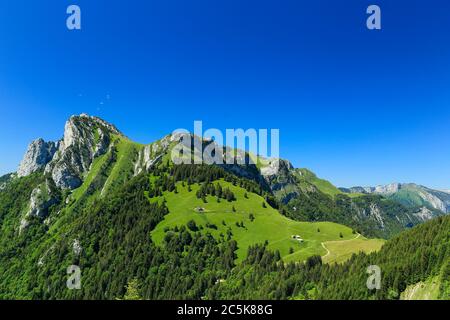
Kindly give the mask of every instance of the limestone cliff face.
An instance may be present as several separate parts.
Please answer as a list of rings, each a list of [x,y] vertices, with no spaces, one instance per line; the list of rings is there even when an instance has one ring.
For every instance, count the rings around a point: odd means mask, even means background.
[[[395,193],[399,191],[402,187],[402,185],[398,183],[394,183],[386,185],[381,185],[374,187],[363,187],[359,186],[348,188],[341,188],[342,191],[349,193],[357,193],[372,194],[372,193],[376,194],[387,195]]]
[[[422,207],[416,214],[416,218],[417,217],[422,221],[426,221],[432,219],[434,216],[432,211],[426,207]]]
[[[111,142],[111,134],[121,135],[121,133],[113,126],[98,118],[84,115],[73,116],[65,123],[64,138],[60,143],[59,147],[52,160],[47,165],[45,169],[45,173],[50,173],[57,187],[64,189],[74,189],[80,186],[92,163],[95,158],[106,153]]]
[[[54,183],[49,177],[46,181],[34,189],[31,194],[30,199],[28,210],[24,217],[22,219],[20,223],[19,232],[20,234],[28,226],[30,217],[35,216],[42,219],[46,217],[50,207],[58,202],[58,195],[55,189]]]
[[[3,176],[0,176],[0,191],[1,191],[6,188],[6,187],[11,180],[17,177],[17,173],[10,173]]]
[[[55,153],[59,146],[59,142],[46,142],[41,138],[32,142],[29,146],[19,166],[17,173],[18,177],[22,177],[27,176],[31,174],[44,168],[52,159]]]
[[[161,139],[151,144],[147,145],[140,150],[137,160],[134,164],[134,174],[137,175],[143,171],[148,170],[163,157],[164,152],[168,151],[169,147],[172,142],[177,141],[176,139],[179,139],[179,136],[175,135],[168,135]]]
[[[397,192],[401,189],[402,185],[398,183],[391,183],[393,184],[384,185],[383,187],[383,185],[375,187],[373,192],[379,194],[385,194],[383,195],[392,194]]]
[[[297,182],[298,182],[296,177],[299,173],[295,170],[293,166],[288,160],[280,159],[267,159],[267,165],[261,168],[261,173],[264,178],[264,180],[270,188],[273,193],[284,203],[287,203],[292,198],[303,192],[299,186]]]
[[[122,135],[114,126],[98,118],[83,114],[79,116],[73,116],[66,122],[63,139],[56,142],[46,142],[42,139],[38,139],[31,143],[20,165],[17,173],[18,177],[24,177],[43,169],[46,175],[46,182],[35,188],[31,193],[28,208],[20,223],[19,232],[24,231],[27,227],[31,217],[35,216],[41,219],[45,219],[51,206],[59,202],[59,193],[61,189],[75,189],[81,185],[95,158],[107,152],[109,148],[114,135]]]
[[[79,116],[73,116],[66,122],[63,139],[56,142],[46,142],[42,139],[38,139],[31,143],[20,165],[17,173],[19,177],[27,176],[37,171],[45,168],[45,173],[50,174],[58,188],[65,189],[74,189],[80,186],[92,163],[95,158],[107,152],[111,142],[112,135],[122,135],[114,126],[99,118],[83,114]]]

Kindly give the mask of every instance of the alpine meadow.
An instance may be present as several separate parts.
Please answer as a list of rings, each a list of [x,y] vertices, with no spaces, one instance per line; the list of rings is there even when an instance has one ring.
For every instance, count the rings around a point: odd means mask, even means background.
[[[170,151],[181,141],[179,136],[171,134],[148,145],[137,144],[130,140],[113,125],[99,118],[82,114],[68,119],[62,140],[49,143],[39,138],[30,144],[17,172],[1,177],[0,198],[0,298],[7,299],[372,299],[412,299],[427,296],[434,299],[450,299],[450,277],[450,216],[428,204],[420,202],[408,203],[398,197],[339,189],[306,169],[295,169],[289,161],[280,159],[279,170],[271,175],[263,175],[257,164],[225,164],[217,165],[173,164]],[[371,290],[365,285],[368,265],[379,265],[383,271],[383,285],[381,290]],[[76,265],[81,271],[81,284],[79,290],[67,290],[67,268]],[[216,142],[203,139],[199,145],[203,148]],[[188,135],[194,141],[198,136]]]
[[[387,317],[390,306],[406,318],[425,310],[430,318],[438,305],[444,307],[443,315],[448,314],[450,295],[450,0],[145,0],[111,1],[0,0],[0,310],[10,308],[13,315],[31,311],[33,317],[92,316],[130,318],[140,313],[149,319],[289,319],[329,313],[333,320],[351,315]]]

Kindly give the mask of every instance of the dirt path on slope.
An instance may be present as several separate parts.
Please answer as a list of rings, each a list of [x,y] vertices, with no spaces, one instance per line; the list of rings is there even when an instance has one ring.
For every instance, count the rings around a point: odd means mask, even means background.
[[[354,238],[346,240],[331,241],[321,242],[322,247],[327,251],[327,254],[323,256],[322,255],[322,260],[323,259],[330,255],[330,251],[325,245],[325,243],[331,243],[340,242],[338,243],[352,241],[357,239],[362,235],[360,234],[359,234]]]

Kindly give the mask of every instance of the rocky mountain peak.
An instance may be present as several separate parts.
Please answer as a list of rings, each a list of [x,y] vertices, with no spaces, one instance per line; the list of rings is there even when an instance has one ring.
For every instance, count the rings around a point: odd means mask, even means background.
[[[92,136],[101,138],[102,135],[113,134],[123,136],[123,134],[113,125],[97,117],[86,115],[88,114],[82,114],[78,116],[76,115],[70,117],[65,126],[63,142],[63,148],[64,150],[72,146],[77,143],[79,139],[86,139]]]
[[[92,163],[95,158],[107,152],[114,135],[119,136],[124,136],[115,126],[97,117],[82,114],[71,116],[67,121],[65,125],[63,138],[59,141],[55,142],[46,142],[42,139],[37,139],[30,144],[18,169],[17,173],[19,177],[27,176],[37,171],[45,168],[45,173],[50,173],[57,187],[65,189],[73,189],[78,187],[82,183],[84,176],[89,170]]]
[[[111,144],[113,135],[123,136],[123,134],[113,125],[97,117],[90,116],[86,114],[82,114],[78,116],[72,116],[65,124],[64,136],[54,157],[47,165],[45,171],[51,174],[56,186],[65,189],[75,189],[81,185],[85,175],[90,169],[91,164],[95,158],[106,153]]]
[[[383,185],[379,185],[375,187],[363,187],[359,186],[348,188],[340,188],[342,192],[351,193],[355,193],[374,194],[387,195],[395,193],[402,189],[404,185],[400,183],[390,183],[392,184]]]
[[[41,138],[35,140],[29,145],[27,150],[19,166],[17,173],[18,177],[22,177],[27,176],[33,173],[42,169],[51,161],[59,146],[59,142],[46,142]]]
[[[393,183],[386,185],[382,185],[375,187],[374,191],[372,192],[379,194],[390,194],[398,192],[402,187],[403,186],[399,183]]]

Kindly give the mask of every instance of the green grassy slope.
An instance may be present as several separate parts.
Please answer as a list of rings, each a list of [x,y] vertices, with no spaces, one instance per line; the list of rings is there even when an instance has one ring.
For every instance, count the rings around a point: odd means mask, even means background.
[[[244,258],[250,245],[268,241],[270,249],[279,250],[285,261],[302,261],[313,255],[326,255],[327,251],[322,246],[322,242],[331,241],[348,240],[355,237],[350,228],[338,224],[327,222],[321,222],[315,223],[294,221],[287,218],[271,207],[263,208],[264,199],[257,194],[247,193],[248,199],[244,197],[246,190],[224,181],[219,181],[223,188],[229,188],[235,195],[237,200],[232,202],[221,199],[220,204],[215,197],[207,196],[207,204],[195,196],[200,185],[192,185],[192,191],[188,192],[187,186],[183,187],[179,182],[177,186],[178,193],[169,192],[163,194],[170,212],[151,234],[153,240],[158,244],[162,242],[166,229],[186,225],[188,221],[193,220],[214,236],[227,235],[227,231],[231,228],[232,238],[238,242],[237,256],[239,262]],[[305,241],[301,242],[291,237],[297,234]],[[206,227],[207,223],[216,225],[217,229]],[[198,212],[197,208],[203,208],[205,212]],[[252,223],[250,217],[251,213],[255,218]],[[244,227],[235,224],[244,222]]]
[[[431,277],[426,281],[420,282],[416,284],[408,286],[404,292],[401,295],[400,300],[437,300],[439,296],[439,290],[441,282],[439,277]]]
[[[108,195],[114,188],[118,188],[131,178],[133,173],[133,161],[139,151],[143,146],[130,140],[123,136],[113,135],[112,139],[114,147],[109,149],[106,153],[94,159],[88,173],[85,177],[81,186],[69,193],[67,200],[67,205],[62,204],[58,206],[60,211],[59,217],[56,221],[50,228],[50,232],[54,233],[58,228],[65,228],[64,225],[68,223],[68,219],[72,219],[69,214],[74,211],[78,211],[83,207],[91,205],[97,200]]]
[[[312,172],[305,168],[297,169],[297,176],[300,180],[304,180],[312,184],[320,191],[328,195],[333,197],[339,194],[345,194],[330,182],[324,179],[319,178]],[[353,193],[355,194],[346,194],[347,196],[352,197],[358,197],[363,194]]]
[[[108,154],[105,154],[96,158],[95,158],[91,166],[91,169],[84,180],[81,186],[73,191],[72,196],[71,198],[75,200],[75,201],[79,199],[86,191],[89,186],[92,183],[99,173],[102,166],[106,161],[108,157]]]
[[[114,136],[113,137],[114,144],[116,148],[116,152],[114,160],[111,167],[107,168],[109,172],[102,172],[102,166],[106,165],[108,158],[113,151],[110,150],[106,153],[94,159],[90,169],[81,186],[73,191],[71,198],[76,201],[84,194],[85,194],[88,188],[99,174],[107,175],[107,178],[102,189],[96,191],[101,191],[102,195],[109,190],[114,185],[122,183],[127,180],[130,176],[132,169],[133,160],[137,153],[142,147],[142,145],[133,142],[124,137]]]
[[[103,196],[115,186],[122,184],[129,179],[132,173],[133,167],[133,161],[137,155],[138,151],[143,147],[143,145],[133,142],[127,138],[115,136],[115,140],[117,148],[117,160],[108,177],[102,189],[101,194]]]
[[[402,189],[388,197],[390,199],[398,202],[406,206],[411,207],[429,206],[429,205],[424,199],[420,197],[417,191],[405,188],[406,189]]]
[[[323,179],[318,178],[314,173],[307,169],[303,168],[304,169],[298,169],[297,172],[298,172],[300,177],[313,184],[314,185],[322,192],[329,195],[334,196],[342,193],[341,191],[328,181]]]
[[[325,263],[341,263],[351,258],[352,255],[356,252],[362,252],[369,253],[379,251],[385,242],[385,240],[381,239],[368,239],[358,234],[354,239],[343,241],[330,241],[324,243],[325,248],[329,250],[329,254],[328,254],[322,258]]]

